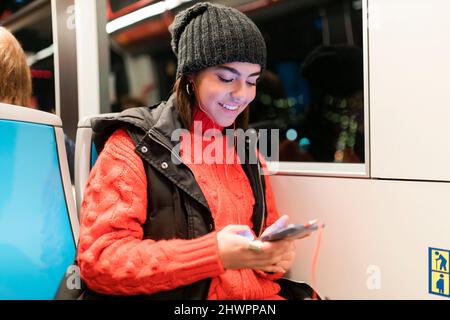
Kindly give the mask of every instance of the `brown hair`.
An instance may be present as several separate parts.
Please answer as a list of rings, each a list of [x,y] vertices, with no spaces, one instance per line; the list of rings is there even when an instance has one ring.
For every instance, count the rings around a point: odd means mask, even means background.
[[[192,111],[197,102],[196,103],[195,95],[189,95],[186,89],[189,82],[188,75],[181,75],[176,81],[173,87],[173,92],[176,96],[175,102],[175,106],[177,110],[183,124],[185,128],[190,129],[192,125],[193,119],[193,115]],[[235,128],[241,128],[245,130],[248,128],[249,118],[249,106],[247,106],[245,110],[236,118],[235,123]]]
[[[32,93],[32,86],[30,69],[27,63],[25,54],[21,46],[17,40],[8,30],[3,27],[0,27],[0,102],[8,103],[16,105],[25,106],[29,105]]]

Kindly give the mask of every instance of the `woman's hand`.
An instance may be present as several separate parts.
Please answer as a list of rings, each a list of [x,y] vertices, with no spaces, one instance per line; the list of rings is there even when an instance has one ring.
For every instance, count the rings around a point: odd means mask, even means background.
[[[294,262],[295,256],[295,240],[281,240],[290,242],[288,246],[290,248],[286,251],[285,251],[281,258],[281,260],[274,264],[264,267],[258,269],[265,272],[278,273],[284,273],[288,271],[292,266]],[[278,242],[272,242],[275,244]]]
[[[217,236],[220,258],[225,269],[241,269],[246,268],[257,269],[269,272],[285,272],[292,265],[295,254],[295,249],[294,240],[283,240],[272,242],[262,242],[257,240],[252,241],[240,234],[251,232],[250,228],[246,225],[230,225],[218,232]]]
[[[268,234],[275,232],[285,227],[289,224],[289,217],[286,215],[284,215],[279,218],[271,225],[267,227],[261,235],[261,237],[263,237]]]

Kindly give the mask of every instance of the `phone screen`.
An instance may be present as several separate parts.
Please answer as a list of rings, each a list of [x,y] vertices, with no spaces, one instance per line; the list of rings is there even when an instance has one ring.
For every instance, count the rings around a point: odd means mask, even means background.
[[[290,224],[283,228],[275,231],[266,235],[261,238],[262,241],[275,241],[284,239],[289,238],[300,238],[318,229],[318,225],[317,221],[312,221],[303,225],[301,224]]]

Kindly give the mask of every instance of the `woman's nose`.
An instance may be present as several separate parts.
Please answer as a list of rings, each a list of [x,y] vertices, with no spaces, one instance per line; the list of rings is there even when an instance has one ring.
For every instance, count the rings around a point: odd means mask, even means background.
[[[237,103],[241,103],[244,102],[247,94],[245,86],[240,83],[236,83],[231,93],[231,96],[233,100],[233,102]]]

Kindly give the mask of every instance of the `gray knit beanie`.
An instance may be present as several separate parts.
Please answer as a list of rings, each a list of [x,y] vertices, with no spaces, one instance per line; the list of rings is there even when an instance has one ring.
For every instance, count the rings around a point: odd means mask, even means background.
[[[263,70],[266,66],[266,45],[263,37],[255,24],[244,14],[233,8],[217,4],[202,2],[178,13],[169,28],[172,37],[171,46],[178,60],[177,77],[190,72],[196,72],[212,66],[233,62],[246,62],[259,64]]]

